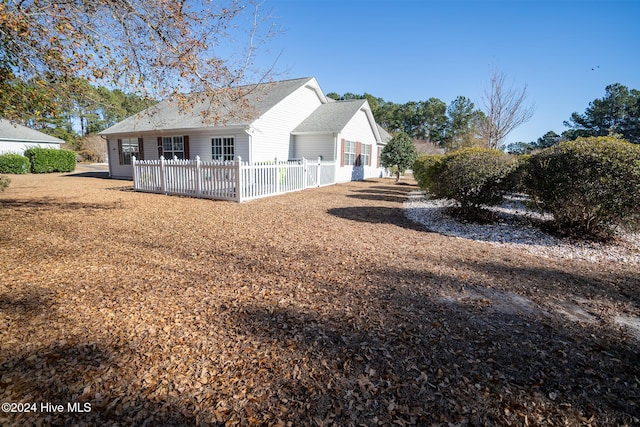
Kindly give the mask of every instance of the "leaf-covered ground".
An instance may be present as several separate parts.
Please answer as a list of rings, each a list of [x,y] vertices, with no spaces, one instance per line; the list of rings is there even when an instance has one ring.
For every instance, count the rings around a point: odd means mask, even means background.
[[[430,233],[405,218],[402,205],[413,186],[383,180],[337,185],[240,204],[131,192],[131,182],[97,178],[101,174],[81,169],[75,174],[14,176],[8,190],[0,194],[0,402],[38,403],[37,413],[0,412],[1,425],[273,425],[278,426],[327,425],[567,425],[630,426],[640,424],[640,265],[543,258],[517,249]],[[66,404],[89,402],[91,412],[71,413]],[[64,404],[62,413],[42,412],[40,403]]]

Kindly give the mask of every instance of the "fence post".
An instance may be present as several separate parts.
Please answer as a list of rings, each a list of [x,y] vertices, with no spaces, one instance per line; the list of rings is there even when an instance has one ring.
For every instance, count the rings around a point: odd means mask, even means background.
[[[196,197],[199,198],[201,197],[201,171],[200,156],[196,156],[195,172],[196,188]]]
[[[275,193],[278,194],[280,193],[280,182],[279,175],[280,177],[279,169],[278,160],[276,156],[274,160],[275,166],[275,191],[276,189]]]
[[[316,187],[320,187],[321,185],[321,157],[319,156],[317,160],[316,182]]]
[[[236,162],[235,167],[236,165],[235,176],[235,195],[237,202],[242,202],[242,197],[243,183],[244,185],[242,174],[242,163],[241,156],[237,156]]]
[[[133,154],[131,157],[132,162],[133,174],[133,186],[135,191],[137,188],[137,182],[139,181],[137,176],[136,159],[136,158]]]
[[[160,172],[161,188],[161,192],[166,195],[166,183],[165,164],[165,160],[164,156],[160,156]]]
[[[303,169],[303,175],[302,173],[303,179],[303,183],[302,188],[304,191],[307,187],[307,180],[308,182],[307,175],[308,170],[307,167],[307,159],[303,157],[302,159]]]

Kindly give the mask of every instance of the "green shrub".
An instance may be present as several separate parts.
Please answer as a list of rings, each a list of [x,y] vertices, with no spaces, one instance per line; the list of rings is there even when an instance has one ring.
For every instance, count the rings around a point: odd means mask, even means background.
[[[504,194],[510,189],[510,177],[517,166],[517,159],[501,151],[481,148],[466,148],[445,155],[425,170],[427,190],[437,198],[453,199],[459,203],[459,213],[466,218],[476,218],[482,205],[496,205],[502,203]]]
[[[76,165],[76,153],[70,150],[56,149],[48,149],[35,147],[26,150],[25,154],[29,159],[31,163],[31,172],[36,173],[65,172],[70,172],[74,170]]]
[[[0,175],[0,192],[2,192],[9,186],[10,182],[11,181],[9,177],[4,176]]]
[[[527,173],[528,163],[530,161],[531,155],[529,154],[522,154],[518,155],[513,155],[516,160],[516,168],[512,171],[507,179],[508,182],[507,187],[511,189],[512,192],[526,193],[527,190],[524,184],[524,180]]]
[[[420,187],[424,190],[428,190],[429,184],[429,169],[436,166],[443,156],[439,154],[424,154],[419,156],[417,160],[413,163],[412,168],[413,175],[417,182]]]
[[[2,154],[0,157],[0,173],[21,174],[25,174],[29,172],[30,168],[30,162],[28,158],[24,156],[17,154]]]
[[[529,194],[541,208],[553,214],[556,228],[560,233],[583,237],[595,237],[608,238],[614,235],[616,226],[627,226],[631,228],[638,226],[640,219],[640,146],[612,137],[589,137],[561,143],[533,155],[527,164],[524,182]]]

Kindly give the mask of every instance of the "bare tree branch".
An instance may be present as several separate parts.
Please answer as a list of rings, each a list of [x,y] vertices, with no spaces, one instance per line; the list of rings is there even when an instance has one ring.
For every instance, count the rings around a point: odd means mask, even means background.
[[[104,85],[123,88],[147,97],[162,98],[193,92],[211,94],[222,89],[232,90],[247,83],[257,75],[262,79],[265,73],[252,69],[257,50],[274,35],[273,26],[263,26],[269,19],[260,16],[262,2],[252,0],[229,0],[214,3],[210,0],[90,0],[65,1],[43,0],[4,0],[0,5],[0,68],[23,80],[53,76],[59,79],[82,77]],[[190,108],[191,104],[185,101],[184,108]]]
[[[513,85],[508,87],[505,85],[506,74],[493,70],[490,79],[490,88],[485,93],[483,99],[485,110],[485,118],[481,121],[479,129],[482,139],[489,148],[499,149],[507,135],[516,128],[531,119],[535,110],[534,105],[526,105],[527,93],[527,88],[526,84],[522,89],[516,89]]]

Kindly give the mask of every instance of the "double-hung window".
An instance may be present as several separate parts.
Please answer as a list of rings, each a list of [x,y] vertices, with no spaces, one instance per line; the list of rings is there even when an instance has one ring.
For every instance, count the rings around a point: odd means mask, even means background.
[[[172,137],[163,137],[162,140],[163,156],[167,159],[172,159],[175,157],[179,159],[185,159],[185,154],[184,141],[182,136],[176,136]]]
[[[344,157],[343,162],[345,166],[351,165],[355,165],[356,159],[356,142],[352,141],[344,140]]]
[[[233,161],[235,158],[235,150],[234,137],[216,137],[212,139],[212,160],[225,161]]]
[[[371,147],[371,145],[362,144],[361,149],[361,164],[362,166],[366,166],[370,165]]]
[[[121,164],[126,165],[132,165],[132,156],[135,156],[139,161],[140,157],[140,153],[139,144],[138,138],[124,138],[119,140],[120,146],[121,159]]]

